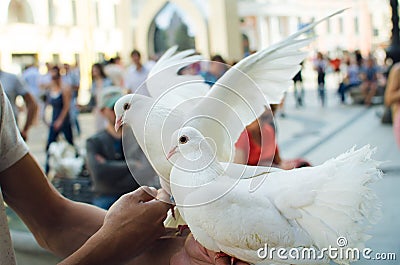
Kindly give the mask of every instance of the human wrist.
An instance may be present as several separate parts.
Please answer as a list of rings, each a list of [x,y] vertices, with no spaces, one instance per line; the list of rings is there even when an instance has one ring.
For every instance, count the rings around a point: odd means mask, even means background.
[[[81,248],[58,264],[59,265],[79,265],[83,264],[87,265],[104,264],[123,264],[130,259],[123,253],[124,249],[119,243],[118,237],[113,233],[102,227],[90,238],[89,238]]]

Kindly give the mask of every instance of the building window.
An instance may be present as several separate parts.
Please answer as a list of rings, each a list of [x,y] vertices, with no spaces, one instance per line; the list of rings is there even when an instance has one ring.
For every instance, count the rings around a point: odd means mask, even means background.
[[[76,0],[72,0],[71,2],[72,12],[72,18],[73,22],[72,20],[74,26],[76,26],[78,24],[77,21],[77,4]]]
[[[27,0],[11,0],[8,7],[8,23],[30,23],[30,24],[34,23],[33,15],[32,10],[30,6],[26,1]]]
[[[100,24],[99,7],[99,5],[97,1],[94,2],[95,16],[95,25],[98,27]]]
[[[53,63],[57,65],[60,64],[60,55],[58,54],[52,54]]]
[[[328,34],[332,33],[331,32],[331,24],[329,19],[328,21],[327,19],[326,24],[327,29],[326,29]]]
[[[112,26],[116,27],[118,24],[118,12],[117,8],[118,8],[116,4],[113,5],[113,9],[114,13],[113,11],[114,19],[114,25]]]
[[[341,16],[339,19],[339,33],[342,34],[344,33],[344,28],[343,19]]]
[[[78,65],[79,65],[80,61],[80,54],[76,53],[74,54],[75,64]]]
[[[355,17],[354,20],[354,29],[356,34],[359,34],[359,22],[357,17]]]
[[[105,53],[101,52],[97,52],[99,53],[96,53],[95,57],[95,61],[100,62],[100,63],[105,62]]]
[[[49,0],[48,3],[48,13],[49,25],[55,25],[55,9],[54,2],[53,0]]]

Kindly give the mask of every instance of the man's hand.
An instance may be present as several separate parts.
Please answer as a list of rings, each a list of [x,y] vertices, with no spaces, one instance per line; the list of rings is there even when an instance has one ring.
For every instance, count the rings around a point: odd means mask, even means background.
[[[135,191],[124,195],[110,207],[104,221],[102,229],[107,231],[111,234],[113,234],[120,245],[126,248],[130,245],[136,245],[135,248],[130,251],[131,253],[135,252],[139,253],[166,232],[163,223],[167,215],[170,205],[163,202],[170,199],[166,192],[162,190],[158,191],[154,188],[142,187]]]
[[[173,256],[171,259],[171,265],[230,265],[231,263],[230,257],[218,257],[217,253],[212,251],[208,250],[202,246],[194,239],[192,234],[189,234],[186,240],[184,248]],[[249,264],[241,261],[236,261],[234,265],[247,265]]]
[[[124,195],[112,205],[106,215],[103,225],[96,234],[87,241],[84,246],[60,264],[123,264],[142,253],[142,252],[151,247],[158,238],[165,233],[163,222],[171,205],[161,202],[170,199],[165,191],[157,191],[156,189],[147,187],[141,187],[135,191]]]
[[[104,164],[106,161],[106,159],[102,156],[99,154],[95,154],[95,158],[97,161],[98,162],[102,164]]]
[[[59,131],[60,130],[63,123],[63,120],[59,119],[56,119],[53,124],[53,127],[55,131]]]

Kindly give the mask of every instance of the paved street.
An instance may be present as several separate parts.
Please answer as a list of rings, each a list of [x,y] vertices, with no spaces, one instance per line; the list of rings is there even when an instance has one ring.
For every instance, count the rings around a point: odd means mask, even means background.
[[[306,107],[301,109],[294,108],[293,95],[288,95],[286,105],[286,118],[277,117],[279,145],[283,158],[304,157],[314,165],[320,164],[329,159],[338,155],[354,146],[361,147],[367,144],[377,148],[374,158],[381,161],[386,161],[381,167],[384,173],[383,179],[373,186],[382,201],[383,217],[381,221],[371,229],[372,239],[367,242],[367,247],[371,248],[375,253],[380,252],[396,253],[397,261],[388,261],[364,260],[354,263],[359,265],[370,264],[400,264],[400,229],[398,225],[400,221],[400,210],[398,206],[400,195],[398,189],[400,185],[400,152],[395,143],[391,126],[382,125],[376,113],[381,111],[381,106],[373,107],[368,109],[363,106],[339,105],[333,94],[328,97],[328,108],[322,108],[316,103],[316,91],[307,91],[306,98]]]
[[[371,229],[373,237],[367,244],[374,252],[395,252],[400,260],[400,227],[400,211],[398,204],[400,197],[400,193],[397,189],[400,185],[400,152],[395,143],[391,126],[381,124],[376,112],[382,111],[382,106],[367,108],[363,106],[347,105],[340,105],[332,90],[328,93],[328,104],[324,109],[318,105],[316,90],[306,90],[305,107],[301,108],[295,108],[293,93],[288,93],[285,104],[285,118],[277,114],[276,121],[278,128],[278,141],[282,157],[287,159],[291,158],[302,157],[310,161],[313,165],[317,165],[348,150],[354,146],[360,147],[367,144],[377,148],[374,158],[381,161],[387,161],[380,166],[385,174],[382,180],[373,186],[383,203],[383,219]],[[44,125],[39,125],[32,130],[30,134],[29,146],[39,161],[43,164],[45,156],[43,152],[47,135],[47,130]],[[82,137],[76,141],[78,145],[83,146],[86,138],[93,133],[93,119],[91,114],[84,114],[79,117],[84,133]],[[399,261],[368,261],[362,260],[355,264],[399,264]]]

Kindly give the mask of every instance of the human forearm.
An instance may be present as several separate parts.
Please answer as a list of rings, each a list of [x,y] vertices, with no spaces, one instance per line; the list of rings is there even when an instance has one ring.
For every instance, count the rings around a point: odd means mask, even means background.
[[[58,118],[57,119],[58,122],[60,123],[64,122],[65,119],[68,113],[69,113],[71,100],[71,88],[68,86],[64,88],[63,89],[62,93],[63,97],[63,106],[60,114]]]
[[[384,98],[385,104],[385,105],[390,106],[396,102],[400,102],[400,80],[399,76],[400,72],[400,64],[395,64],[390,71],[388,79]]]
[[[33,123],[34,120],[37,114],[38,106],[32,95],[29,93],[25,95],[24,94],[24,99],[27,106],[27,116],[25,124],[22,131],[27,132]]]
[[[400,89],[396,90],[388,90],[385,95],[385,105],[390,106],[397,102],[400,102]]]
[[[168,237],[162,237],[144,246],[136,246],[134,251],[128,253],[124,251],[124,247],[118,242],[118,238],[110,239],[109,234],[110,233],[100,230],[92,237],[76,252],[58,264],[59,265],[80,265],[84,264],[88,265],[95,264],[120,264],[139,265],[148,264],[169,265],[171,257],[183,248],[186,237],[178,237],[174,236]],[[131,244],[135,244],[136,239],[132,239]],[[98,253],[98,255],[90,255],[90,253]],[[157,256],[153,254],[157,252]]]
[[[145,252],[152,247],[160,236],[166,233],[162,223],[170,206],[160,201],[168,199],[168,195],[163,191],[158,192],[154,189],[143,187],[133,192],[122,196],[109,210],[104,220],[104,224],[80,249],[59,264],[65,265],[84,264],[88,265],[95,264],[123,264]],[[153,200],[153,196],[158,198],[161,200]],[[144,263],[148,265],[154,263]]]
[[[242,149],[236,148],[235,151],[234,163],[241,164],[247,164],[246,154]]]
[[[68,205],[57,217],[58,223],[44,229],[45,233],[41,236],[45,239],[45,244],[42,246],[50,251],[60,257],[66,257],[70,255],[80,248],[83,244],[99,230],[103,223],[106,212],[102,209],[91,205],[69,201]]]
[[[65,119],[69,111],[69,104],[70,106],[69,102],[67,105],[64,105],[60,114],[57,119],[57,120],[61,122],[61,123],[64,122]]]
[[[138,256],[128,263],[128,265],[141,265],[145,264],[170,265],[170,261],[173,256],[179,252],[183,247],[187,236],[169,236],[167,237],[163,237],[156,240],[150,247],[146,249]],[[155,252],[158,255],[154,255]]]
[[[126,261],[127,257],[122,257],[116,248],[116,244],[109,237],[105,231],[101,229],[83,244],[84,245],[76,251],[61,262],[60,261],[59,265],[79,265],[83,264],[87,265],[96,264],[122,264]],[[94,252],[97,255],[93,255]]]
[[[77,249],[93,234],[99,229],[103,222],[105,215],[105,211],[93,206],[73,202],[61,196],[48,181],[34,159],[30,155],[26,155],[12,167],[1,173],[0,182],[5,201],[21,218],[31,231],[40,245],[59,256],[64,257],[70,254]]]

